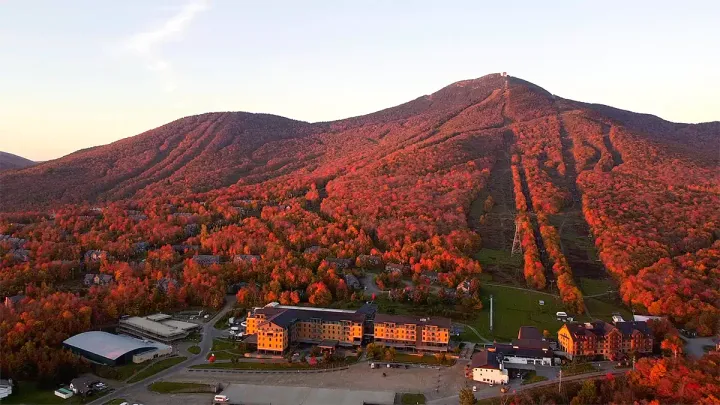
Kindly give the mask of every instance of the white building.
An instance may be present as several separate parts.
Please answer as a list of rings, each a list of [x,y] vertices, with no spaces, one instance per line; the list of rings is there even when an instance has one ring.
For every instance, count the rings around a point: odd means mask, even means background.
[[[499,361],[496,353],[491,352],[484,350],[473,355],[471,363],[473,380],[478,382],[498,384],[507,384],[509,381],[509,377],[507,369],[505,369],[501,361]]]

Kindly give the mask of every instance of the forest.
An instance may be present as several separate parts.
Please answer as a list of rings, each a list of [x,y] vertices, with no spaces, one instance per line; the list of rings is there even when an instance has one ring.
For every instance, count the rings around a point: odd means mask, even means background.
[[[570,313],[583,314],[587,308],[576,278],[583,269],[572,265],[566,232],[557,222],[575,208],[585,223],[606,274],[616,284],[623,302],[641,314],[661,315],[704,336],[712,335],[720,322],[720,261],[720,174],[710,154],[690,152],[713,140],[706,125],[674,124],[563,99],[521,79],[491,76],[455,83],[432,94],[373,114],[327,123],[304,123],[266,114],[216,113],[184,118],[137,136],[24,169],[0,173],[3,190],[0,219],[0,295],[18,299],[0,307],[0,334],[7,336],[0,359],[3,375],[52,381],[69,368],[82,368],[81,361],[60,348],[62,340],[76,333],[112,325],[121,316],[196,307],[220,308],[227,292],[235,293],[241,305],[250,306],[272,302],[324,306],[367,299],[348,285],[346,276],[377,272],[377,286],[398,300],[453,306],[449,290],[470,284],[466,297],[456,300],[461,311],[479,307],[480,276],[488,266],[474,257],[489,237],[474,230],[471,206],[488,188],[491,174],[497,174],[499,155],[511,157],[508,181],[513,183],[509,208],[517,224],[523,261],[517,284],[558,294]],[[110,274],[112,282],[85,286],[85,274]],[[437,274],[438,294],[429,289],[427,274]],[[483,197],[486,212],[496,203]]]

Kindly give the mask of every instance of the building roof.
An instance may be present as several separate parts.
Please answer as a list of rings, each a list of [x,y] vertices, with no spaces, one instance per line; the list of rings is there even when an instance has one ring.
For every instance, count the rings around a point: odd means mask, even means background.
[[[539,339],[513,339],[512,342],[512,346],[517,349],[532,349],[549,350],[549,342]]]
[[[501,364],[497,357],[497,354],[484,350],[482,351],[477,353],[472,356],[471,365],[472,368],[500,369]]]
[[[126,325],[149,332],[157,336],[168,337],[172,337],[184,334],[188,330],[189,330],[199,326],[196,324],[172,320],[163,320],[160,322],[151,320],[150,317],[131,317],[119,320],[121,325]]]
[[[616,322],[614,326],[622,332],[626,336],[632,335],[633,332],[637,330],[637,331],[646,336],[650,336],[651,332],[646,322],[642,321],[626,321],[622,322]]]
[[[513,356],[539,359],[543,358],[552,357],[552,353],[544,350],[540,348],[520,347],[516,347],[512,345],[504,344],[496,344],[487,348],[488,351],[505,356]]]
[[[534,326],[521,326],[518,333],[518,339],[531,339],[542,340],[543,336],[541,332]]]
[[[168,346],[157,342],[149,342],[123,335],[117,335],[105,332],[97,331],[91,331],[78,334],[67,339],[62,343],[103,357],[108,359],[115,360],[128,353],[140,349],[155,349],[168,348]]]
[[[425,317],[402,315],[376,314],[375,317],[375,323],[387,323],[406,324],[429,325],[441,327],[450,329],[452,323],[450,319],[442,317]]]
[[[350,312],[341,312],[317,310],[317,308],[305,308],[301,307],[287,308],[269,307],[271,308],[258,308],[255,313],[264,313],[267,317],[267,322],[271,322],[282,327],[287,327],[297,321],[304,321],[312,319],[320,319],[324,321],[331,322],[349,321],[362,323],[365,319],[365,314],[352,311]]]
[[[337,340],[326,339],[321,341],[318,345],[318,347],[323,348],[334,348],[338,346],[339,342],[338,340]]]

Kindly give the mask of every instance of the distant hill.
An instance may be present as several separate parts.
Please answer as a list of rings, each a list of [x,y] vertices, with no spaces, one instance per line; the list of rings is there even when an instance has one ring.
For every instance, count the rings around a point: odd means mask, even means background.
[[[0,171],[10,169],[18,169],[34,165],[37,163],[25,158],[9,153],[0,151]]]
[[[82,150],[52,161],[0,173],[0,212],[57,209],[57,222],[45,221],[51,214],[8,214],[1,227],[22,237],[36,237],[35,227],[59,226],[47,238],[90,247],[106,245],[124,255],[135,240],[176,244],[184,241],[182,226],[195,218],[214,239],[191,236],[184,243],[203,246],[203,252],[226,256],[263,251],[287,259],[289,250],[300,252],[315,246],[335,246],[331,254],[344,258],[376,249],[390,262],[408,264],[408,272],[441,271],[443,284],[451,288],[481,269],[475,259],[499,279],[557,293],[571,313],[601,315],[592,294],[584,300],[583,280],[600,279],[612,283],[624,303],[654,315],[666,315],[706,336],[715,332],[720,321],[720,209],[720,123],[677,124],[649,115],[565,99],[522,79],[492,74],[475,79],[460,81],[403,104],[366,115],[331,122],[309,123],[267,114],[219,112],[187,117],[112,144]],[[90,231],[87,217],[96,219],[105,236],[77,236],[71,243],[69,233]],[[312,262],[304,259],[273,268],[302,268]],[[252,242],[270,233],[274,235],[264,243]],[[341,227],[354,238],[338,236]]]

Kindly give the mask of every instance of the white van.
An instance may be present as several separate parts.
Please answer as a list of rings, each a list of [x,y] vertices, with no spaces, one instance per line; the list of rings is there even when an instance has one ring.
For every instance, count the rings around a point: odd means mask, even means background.
[[[214,398],[214,402],[228,402],[229,400],[229,398],[225,395],[215,395]]]

